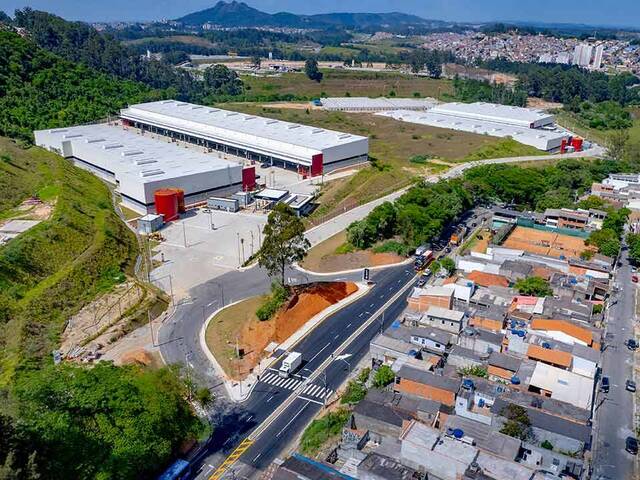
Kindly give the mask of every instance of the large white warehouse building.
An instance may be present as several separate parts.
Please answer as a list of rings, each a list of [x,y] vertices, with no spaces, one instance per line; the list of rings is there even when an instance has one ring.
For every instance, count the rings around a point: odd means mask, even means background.
[[[468,103],[462,103],[454,102],[452,103],[447,103],[436,106],[430,110],[433,113],[495,123],[502,123],[514,126],[519,126],[525,128],[538,128],[554,124],[554,116],[538,110],[520,107],[482,102]]]
[[[77,165],[90,171],[116,186],[123,199],[125,205],[140,213],[155,213],[154,191],[165,188],[182,188],[187,204],[205,200],[210,196],[232,193],[240,189],[242,184],[242,164],[221,158],[215,154],[202,153],[193,148],[185,148],[173,143],[147,137],[118,126],[98,124],[91,125],[35,131],[35,143],[39,146],[58,153],[71,160]]]
[[[425,112],[398,110],[378,113],[378,115],[388,116],[401,121],[498,137],[510,137],[523,144],[529,145],[544,151],[554,150],[560,148],[564,139],[568,139],[571,135],[565,131],[553,127],[554,117],[537,111],[523,108],[482,103],[470,104],[449,103],[437,106]]]
[[[213,150],[218,150],[254,160],[280,166],[296,168],[300,166],[311,169],[312,176],[345,165],[365,162],[368,158],[368,138],[361,136],[267,118],[258,116],[171,100],[167,100],[134,105],[122,110],[119,116],[128,124],[163,135],[204,146]]]

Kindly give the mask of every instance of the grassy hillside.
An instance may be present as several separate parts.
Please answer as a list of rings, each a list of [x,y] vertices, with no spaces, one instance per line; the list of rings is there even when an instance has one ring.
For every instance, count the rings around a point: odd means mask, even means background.
[[[470,161],[485,158],[505,157],[542,154],[545,153],[512,140],[397,121],[391,118],[368,114],[280,108],[246,103],[226,104],[226,108],[269,117],[352,133],[369,137],[369,155],[375,162],[371,167],[363,168],[355,175],[328,183],[324,188],[320,200],[320,207],[312,214],[311,221],[318,221],[357,203],[369,201],[399,189],[411,183],[412,179],[420,175],[431,174],[441,170],[443,166],[427,161],[432,158],[452,162]],[[417,157],[424,157],[424,162],[410,161]]]
[[[119,272],[128,267],[134,258],[136,250],[135,238],[113,211],[109,190],[102,182],[92,175],[75,167],[60,157],[37,148],[23,150],[7,139],[1,139],[0,148],[2,180],[0,184],[0,218],[26,197],[41,192],[58,194],[53,216],[0,248],[0,309],[5,310],[0,319],[4,325],[0,330],[0,384],[6,384],[12,377],[17,366],[37,366],[57,346],[57,339],[66,319],[94,297],[100,291],[110,287]]]

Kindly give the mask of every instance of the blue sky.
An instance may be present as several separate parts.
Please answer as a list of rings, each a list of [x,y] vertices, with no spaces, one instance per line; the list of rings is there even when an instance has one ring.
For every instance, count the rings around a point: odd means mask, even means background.
[[[341,11],[364,12],[398,11],[416,14],[426,18],[462,21],[511,21],[516,20],[546,22],[584,23],[604,25],[620,25],[640,27],[640,0],[448,0],[324,0],[317,2],[306,2],[298,0],[245,0],[249,5],[271,13],[286,11],[305,14]],[[151,20],[165,18],[173,18],[214,5],[216,0],[30,0],[0,0],[0,9],[12,14],[15,9],[26,6],[59,14],[65,18],[90,21],[134,20]]]

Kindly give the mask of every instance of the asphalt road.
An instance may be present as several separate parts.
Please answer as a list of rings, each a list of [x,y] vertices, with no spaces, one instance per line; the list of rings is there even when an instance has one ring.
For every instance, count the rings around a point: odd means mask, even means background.
[[[633,378],[633,354],[624,344],[625,340],[634,337],[635,301],[636,286],[631,281],[631,267],[629,266],[627,249],[623,248],[620,257],[620,264],[613,279],[619,288],[618,294],[612,296],[608,310],[602,367],[604,376],[609,376],[611,385],[609,393],[598,392],[596,399],[594,446],[594,471],[592,477],[597,480],[612,480],[635,479],[635,457],[625,451],[625,438],[633,434],[634,404],[634,394],[625,390],[625,381]]]
[[[188,365],[199,384],[209,386],[217,396],[226,395],[222,381],[200,347],[199,336],[205,318],[230,301],[246,298],[268,292],[271,281],[263,268],[255,267],[245,271],[232,271],[198,286],[189,291],[189,297],[178,304],[170,320],[161,327],[158,333],[158,341],[163,359],[168,364],[179,364]],[[349,280],[360,280],[362,276],[361,272],[331,276],[318,276],[310,275],[294,270],[287,270],[287,276],[290,284],[298,284],[316,281]]]
[[[212,441],[192,463],[200,478],[207,478],[224,457],[230,453],[250,431],[262,423],[288,398],[295,394],[295,400],[282,412],[274,420],[251,447],[243,454],[235,468],[237,474],[248,475],[256,469],[266,468],[281,452],[283,448],[296,437],[319,410],[323,408],[323,401],[345,381],[352,365],[356,365],[368,351],[370,341],[383,327],[383,316],[373,322],[351,341],[342,353],[349,356],[344,360],[333,360],[325,369],[318,370],[326,359],[366,321],[406,285],[414,281],[415,275],[410,265],[389,268],[372,274],[372,279],[375,283],[368,294],[323,321],[323,328],[317,328],[296,345],[295,350],[302,353],[304,362],[296,377],[287,380],[275,379],[272,371],[264,372],[248,400],[238,405],[226,405],[231,409],[221,415]],[[384,328],[388,327],[406,306],[406,295],[402,295],[385,310]],[[308,382],[307,377],[316,370],[322,373],[314,380]],[[280,365],[279,361],[272,367],[277,370]]]

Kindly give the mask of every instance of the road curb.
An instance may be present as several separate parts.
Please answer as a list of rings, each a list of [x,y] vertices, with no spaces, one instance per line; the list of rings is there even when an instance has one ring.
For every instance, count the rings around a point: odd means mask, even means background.
[[[312,317],[292,335],[279,346],[286,344],[289,339],[294,338],[299,331],[304,330],[307,325],[311,324],[309,328],[301,335],[293,341],[291,345],[286,345],[284,348],[288,350],[292,348],[305,338],[320,325],[330,316],[343,309],[366,295],[371,289],[367,286],[356,283],[358,290],[339,302],[326,308]],[[230,303],[224,307],[218,309],[208,316],[200,330],[199,335],[200,348],[204,351],[205,355],[222,378],[229,398],[232,402],[242,403],[249,398],[258,381],[253,381],[247,388],[247,392],[240,397],[236,396],[233,392],[231,384],[233,381],[229,379],[226,373],[206,344],[206,331],[211,320],[220,312],[226,308],[246,300],[246,298]],[[284,354],[277,357],[273,357],[272,361],[267,364],[262,371],[264,371],[269,368],[279,360]]]
[[[310,275],[319,276],[329,276],[342,275],[360,272],[366,269],[377,271],[378,270],[410,264],[413,260],[412,258],[408,258],[400,262],[384,265],[380,265],[367,267],[363,267],[352,269],[333,272],[317,272],[310,270],[308,270],[298,264],[294,264],[295,269]]]

